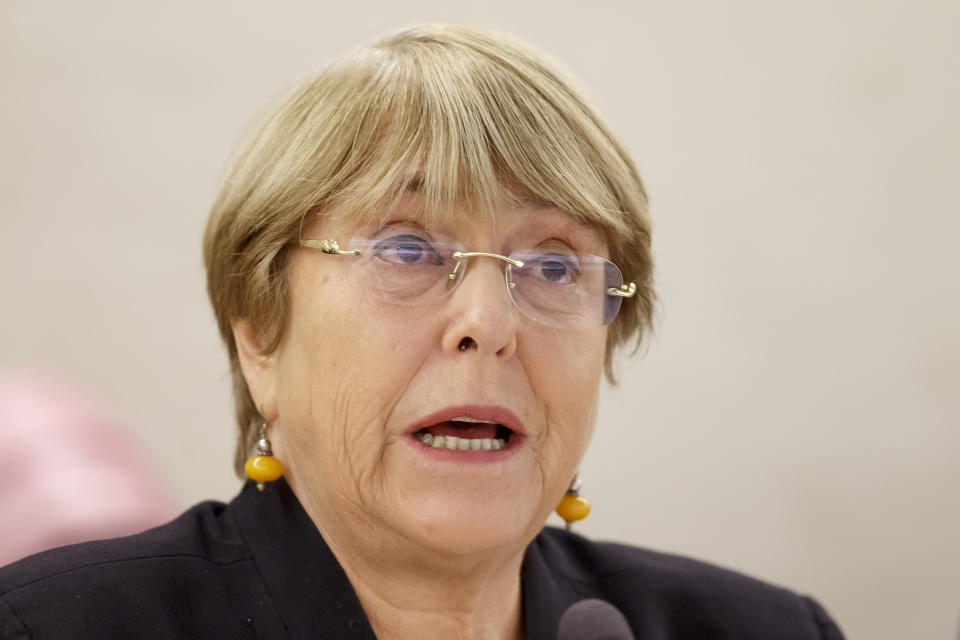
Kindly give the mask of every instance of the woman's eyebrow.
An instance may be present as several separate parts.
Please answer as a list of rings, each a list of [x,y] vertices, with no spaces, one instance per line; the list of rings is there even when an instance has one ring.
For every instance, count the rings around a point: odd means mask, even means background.
[[[519,231],[524,232],[531,231],[542,232],[546,235],[554,235],[559,234],[567,236],[572,239],[581,239],[589,241],[599,240],[599,236],[595,228],[577,219],[566,213],[551,210],[537,215],[537,210],[532,210],[527,214],[531,217],[518,227]]]
[[[389,217],[384,221],[378,225],[379,227],[394,226],[401,226],[414,227],[425,231],[429,230],[421,221],[406,214],[404,214],[397,217]]]

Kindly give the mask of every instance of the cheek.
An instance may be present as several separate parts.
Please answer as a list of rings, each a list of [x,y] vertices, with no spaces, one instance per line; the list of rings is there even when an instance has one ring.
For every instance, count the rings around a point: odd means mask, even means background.
[[[554,463],[566,467],[576,463],[582,455],[591,434],[595,417],[599,384],[603,369],[605,333],[575,338],[552,339],[532,334],[527,342],[531,357],[524,363],[533,392],[541,407],[545,423],[545,430],[542,445],[545,463]]]
[[[278,387],[280,419],[290,472],[315,487],[330,485],[340,494],[354,495],[356,500],[376,493],[382,481],[378,476],[384,445],[384,429],[393,408],[417,369],[417,352],[421,348],[416,333],[402,327],[402,316],[387,315],[367,307],[353,295],[353,305],[307,305],[299,299],[300,306],[292,310],[292,318],[280,358]]]

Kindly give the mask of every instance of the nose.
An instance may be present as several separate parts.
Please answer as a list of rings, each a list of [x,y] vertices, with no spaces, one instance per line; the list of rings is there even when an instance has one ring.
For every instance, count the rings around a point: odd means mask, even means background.
[[[446,311],[448,320],[442,339],[442,349],[449,354],[475,353],[479,355],[491,355],[502,360],[511,358],[516,349],[519,320],[518,311],[510,298],[505,282],[504,271],[500,260],[484,256],[476,256],[463,260],[460,269],[465,271],[447,303]]]

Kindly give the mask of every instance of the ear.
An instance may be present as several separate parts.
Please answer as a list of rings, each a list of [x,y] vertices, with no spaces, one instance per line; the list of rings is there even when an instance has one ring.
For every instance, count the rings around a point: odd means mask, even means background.
[[[238,318],[231,321],[232,330],[237,349],[239,362],[250,393],[264,420],[271,422],[277,418],[276,393],[276,369],[277,351],[265,355],[260,338],[247,320]]]

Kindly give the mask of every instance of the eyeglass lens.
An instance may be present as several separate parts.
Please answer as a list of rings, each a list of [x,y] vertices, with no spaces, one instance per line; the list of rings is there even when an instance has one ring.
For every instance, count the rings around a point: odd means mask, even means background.
[[[403,305],[420,305],[439,299],[450,293],[462,281],[471,261],[492,257],[454,257],[455,253],[465,250],[462,244],[454,239],[411,226],[386,225],[361,228],[356,232],[348,248],[361,251],[357,258],[349,258],[347,278],[354,287],[376,295],[387,302]],[[619,288],[624,282],[617,266],[602,258],[564,248],[514,250],[509,257],[524,264],[519,267],[503,261],[506,286],[515,305],[525,314],[545,325],[570,328],[593,326],[610,323],[620,310],[621,298],[607,293],[608,288]]]

